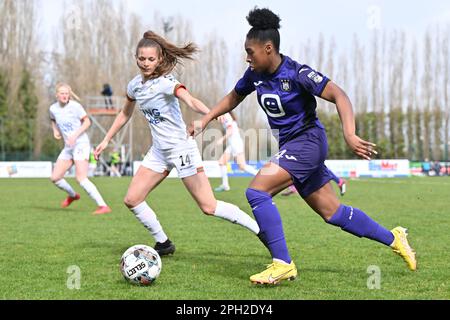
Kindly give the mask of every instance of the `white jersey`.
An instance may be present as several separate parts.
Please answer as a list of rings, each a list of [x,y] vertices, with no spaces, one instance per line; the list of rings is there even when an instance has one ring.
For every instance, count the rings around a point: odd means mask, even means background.
[[[224,119],[223,126],[225,130],[226,130],[231,127],[232,131],[232,135],[228,137],[228,144],[238,143],[242,141],[240,134],[238,126],[236,121],[234,121],[232,117],[229,113],[225,113],[227,114],[224,114]]]
[[[49,112],[50,114],[50,119],[55,121],[57,126],[62,134],[65,144],[67,145],[67,138],[73,133],[79,129],[82,125],[81,119],[85,118],[87,114],[83,107],[78,102],[70,100],[65,106],[61,107],[61,105],[57,102],[50,106]],[[77,138],[76,144],[83,143],[89,143],[89,139],[87,134],[84,132]]]
[[[187,140],[186,124],[183,119],[178,99],[175,95],[175,91],[182,86],[172,75],[162,76],[158,78],[149,80],[144,83],[141,75],[139,75],[129,82],[127,89],[127,94],[129,98],[137,102],[141,111],[144,115],[149,123],[153,140],[153,147],[162,150],[167,150],[172,148]]]

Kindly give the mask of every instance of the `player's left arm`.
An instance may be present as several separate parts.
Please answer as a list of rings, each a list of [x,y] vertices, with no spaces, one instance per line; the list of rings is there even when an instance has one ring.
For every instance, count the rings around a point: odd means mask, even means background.
[[[69,145],[74,145],[79,136],[85,132],[90,126],[91,125],[91,121],[87,115],[84,116],[84,117],[79,120],[83,123],[82,124],[76,131],[72,133],[68,139],[69,141],[68,140]]]
[[[90,118],[86,115],[81,119],[80,120],[82,123],[81,127],[76,131],[78,137],[82,134],[91,126],[91,122]]]
[[[179,99],[181,100],[193,110],[198,113],[200,113],[204,115],[208,114],[210,110],[203,102],[198,99],[194,97],[187,91],[185,87],[181,86],[179,86],[175,91],[175,96]]]
[[[356,127],[352,104],[346,93],[337,85],[333,81],[328,81],[320,97],[335,104],[341,121],[345,140],[354,153],[363,159],[370,160],[372,155],[377,153],[375,149],[376,145],[373,143],[362,139],[356,135]]]

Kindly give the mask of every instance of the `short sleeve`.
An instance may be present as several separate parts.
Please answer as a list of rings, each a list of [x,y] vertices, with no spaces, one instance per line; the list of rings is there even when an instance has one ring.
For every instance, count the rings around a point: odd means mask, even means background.
[[[171,75],[167,75],[160,78],[160,92],[167,95],[175,95],[175,91],[180,87],[184,87],[182,84]]]
[[[250,75],[251,71],[249,67],[241,79],[236,84],[234,89],[237,94],[241,96],[246,96],[250,94],[255,90],[255,86],[253,82],[251,81],[251,77]]]
[[[54,114],[52,110],[52,108],[50,108],[49,111],[49,116],[50,120],[56,121],[55,115]]]
[[[134,94],[133,81],[130,81],[127,86],[127,96],[130,100],[135,101],[136,99]]]
[[[326,85],[330,80],[330,79],[319,72],[306,65],[302,65],[297,75],[297,82],[308,92],[316,96],[321,96],[324,89]]]
[[[86,111],[84,109],[81,104],[77,103],[75,103],[76,109],[76,113],[78,118],[81,119],[85,118],[87,115]]]

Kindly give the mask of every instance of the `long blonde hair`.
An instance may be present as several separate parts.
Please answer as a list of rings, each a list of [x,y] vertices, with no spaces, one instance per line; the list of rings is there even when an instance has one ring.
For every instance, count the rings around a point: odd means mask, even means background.
[[[58,83],[56,86],[56,94],[60,88],[64,87],[68,89],[69,90],[70,98],[73,99],[78,100],[76,101],[81,102],[81,100],[77,94],[75,94],[71,87],[71,86],[66,83]]]

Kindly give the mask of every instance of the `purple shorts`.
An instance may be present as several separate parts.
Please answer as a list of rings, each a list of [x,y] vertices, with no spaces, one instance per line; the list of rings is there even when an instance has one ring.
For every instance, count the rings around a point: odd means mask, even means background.
[[[331,180],[335,179],[335,175],[325,166],[324,162],[327,156],[328,148],[326,133],[323,128],[314,127],[307,130],[297,137],[287,142],[280,148],[280,152],[276,155],[272,157],[270,161],[278,165],[290,173],[295,187],[303,199],[319,189]]]

